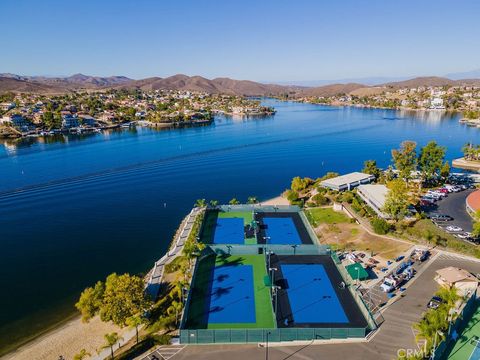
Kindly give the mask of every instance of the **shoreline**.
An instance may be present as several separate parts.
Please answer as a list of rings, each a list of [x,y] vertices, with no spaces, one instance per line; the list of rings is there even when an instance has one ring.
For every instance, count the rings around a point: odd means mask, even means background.
[[[129,331],[128,327],[121,329],[112,324],[102,322],[98,316],[90,320],[90,323],[83,323],[79,314],[72,317],[33,338],[15,349],[0,357],[3,360],[22,360],[39,359],[44,360],[57,358],[61,355],[67,359],[71,359],[83,348],[92,354],[92,359],[97,357],[97,350],[103,345],[104,341],[103,335],[107,333],[115,331],[124,336],[126,341],[130,340],[125,333]]]
[[[88,323],[82,322],[80,315],[73,315],[52,326],[20,343],[10,351],[0,357],[1,360],[29,360],[33,358],[45,360],[55,358],[62,354],[67,359],[71,358],[83,348],[92,354],[91,358],[95,358],[97,353],[96,351],[104,342],[103,336],[105,333],[115,331],[121,334],[128,332],[128,328],[121,329],[112,324],[101,322],[98,316],[93,319]],[[259,202],[263,205],[289,205],[289,201],[281,195]],[[127,336],[124,336],[127,342]]]

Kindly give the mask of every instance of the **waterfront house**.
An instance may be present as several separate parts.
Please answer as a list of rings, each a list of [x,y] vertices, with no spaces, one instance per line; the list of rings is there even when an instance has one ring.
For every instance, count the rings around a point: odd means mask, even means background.
[[[22,132],[26,132],[34,129],[35,128],[33,124],[27,119],[21,115],[19,114],[12,114],[14,115],[7,116],[2,118],[2,123],[5,125],[9,125],[16,128]]]
[[[386,197],[388,193],[388,188],[384,185],[376,184],[359,185],[357,189],[357,193],[365,202],[365,203],[375,211],[379,217],[387,219],[388,217],[382,210],[384,206]]]
[[[77,117],[70,114],[65,114],[63,115],[62,116],[62,127],[66,129],[74,128],[79,126],[79,121]]]
[[[325,180],[321,182],[321,186],[335,190],[340,191],[350,190],[362,184],[367,184],[375,180],[375,176],[373,175],[357,172],[351,173],[329,179]]]
[[[86,115],[80,115],[79,117],[83,126],[89,127],[93,127],[97,125],[97,121],[92,116]]]

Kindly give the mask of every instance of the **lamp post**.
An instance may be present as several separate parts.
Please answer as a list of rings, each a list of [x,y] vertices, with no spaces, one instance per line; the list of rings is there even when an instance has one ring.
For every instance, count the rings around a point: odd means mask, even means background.
[[[278,270],[277,268],[270,268],[269,266],[269,270],[271,282],[271,296],[273,297],[274,278],[274,272]]]
[[[272,253],[273,255],[273,251],[271,251],[267,250],[266,253],[268,259],[267,260],[269,270],[271,266],[271,258],[270,260]]]
[[[266,333],[266,348],[265,359],[268,360],[268,346],[269,336],[271,333],[272,332],[268,331]]]

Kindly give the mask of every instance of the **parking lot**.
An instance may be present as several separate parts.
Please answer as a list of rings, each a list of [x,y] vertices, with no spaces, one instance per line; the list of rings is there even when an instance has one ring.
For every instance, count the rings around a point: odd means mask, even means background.
[[[447,226],[452,225],[462,228],[464,232],[471,232],[472,230],[473,223],[472,219],[466,210],[466,197],[475,190],[469,189],[456,193],[451,193],[445,198],[436,202],[433,206],[424,209],[427,215],[438,214],[450,215],[455,220],[442,222],[438,222],[439,226],[443,228]]]

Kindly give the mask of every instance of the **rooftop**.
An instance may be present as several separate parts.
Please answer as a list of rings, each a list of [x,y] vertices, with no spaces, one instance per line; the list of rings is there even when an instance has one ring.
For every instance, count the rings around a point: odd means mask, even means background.
[[[347,174],[336,177],[322,181],[321,183],[323,184],[327,184],[330,186],[339,186],[366,180],[372,178],[373,180],[374,176],[369,174],[358,172],[353,172],[348,174]]]
[[[452,267],[448,267],[446,268],[440,269],[436,271],[437,273],[444,281],[452,284],[458,282],[462,281],[475,282],[480,282],[480,280],[466,270],[460,268]]]
[[[369,184],[365,185],[360,185],[357,190],[361,192],[368,197],[370,201],[374,203],[379,209],[383,208],[385,201],[386,196],[389,190],[385,185],[377,184]]]

